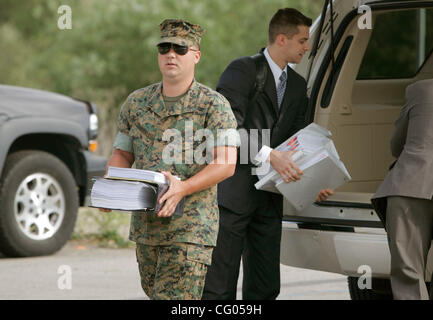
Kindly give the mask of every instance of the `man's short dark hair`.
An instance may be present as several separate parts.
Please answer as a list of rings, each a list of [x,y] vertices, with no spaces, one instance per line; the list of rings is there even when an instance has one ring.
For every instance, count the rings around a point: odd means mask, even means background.
[[[310,27],[312,24],[312,19],[307,17],[297,10],[293,8],[284,8],[277,11],[272,18],[269,25],[269,43],[274,43],[277,35],[281,34],[285,34],[289,39],[299,32],[298,26],[305,26]]]

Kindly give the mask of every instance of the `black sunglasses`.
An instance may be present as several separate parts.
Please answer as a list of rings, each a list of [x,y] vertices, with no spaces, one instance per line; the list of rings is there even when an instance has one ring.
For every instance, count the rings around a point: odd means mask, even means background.
[[[199,50],[191,49],[187,46],[184,46],[172,43],[162,43],[157,45],[158,49],[158,52],[162,55],[167,54],[173,47],[174,52],[179,55],[184,55],[190,50],[194,51],[198,51]]]

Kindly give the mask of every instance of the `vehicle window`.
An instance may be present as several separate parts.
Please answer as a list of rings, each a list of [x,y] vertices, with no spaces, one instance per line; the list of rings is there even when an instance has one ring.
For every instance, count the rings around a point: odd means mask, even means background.
[[[431,53],[433,48],[433,9],[411,9],[413,10],[398,11],[385,13],[378,15],[375,23],[373,32],[358,74],[358,79],[388,79],[411,78],[415,75]]]

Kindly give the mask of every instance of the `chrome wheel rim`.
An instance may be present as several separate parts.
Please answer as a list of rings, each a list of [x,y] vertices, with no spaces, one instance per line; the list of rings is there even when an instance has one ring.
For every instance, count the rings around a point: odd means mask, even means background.
[[[50,238],[58,231],[65,216],[65,197],[62,189],[56,179],[49,175],[44,173],[35,173],[25,178],[18,187],[15,197],[14,204],[14,213],[16,221],[21,231],[28,237],[34,240],[44,240]]]

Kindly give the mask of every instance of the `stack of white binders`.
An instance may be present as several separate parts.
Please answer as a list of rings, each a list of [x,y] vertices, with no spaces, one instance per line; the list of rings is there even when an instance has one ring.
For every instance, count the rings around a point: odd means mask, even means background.
[[[154,207],[156,199],[157,187],[137,181],[131,181],[113,180],[101,178],[95,178],[91,194],[91,206],[109,209],[133,211],[138,210],[146,210]]]
[[[146,170],[126,168],[109,167],[105,178],[94,178],[94,183],[91,190],[90,199],[90,206],[93,207],[124,211],[146,211],[150,210],[158,212],[163,205],[158,203],[159,200],[169,187],[169,182],[162,173]],[[184,200],[182,199],[175,211],[174,215],[179,216],[183,214],[183,206]]]
[[[285,183],[279,174],[268,164],[269,169],[263,174],[258,174],[259,180],[255,185],[256,189],[277,193],[281,193],[290,204],[298,211],[302,211],[309,205],[313,204],[320,190],[325,189],[335,189],[351,180],[349,173],[340,159],[334,144],[330,138],[332,134],[324,128],[313,123],[298,132],[275,149],[281,151],[294,151],[293,160],[303,172],[301,179],[295,182]]]

